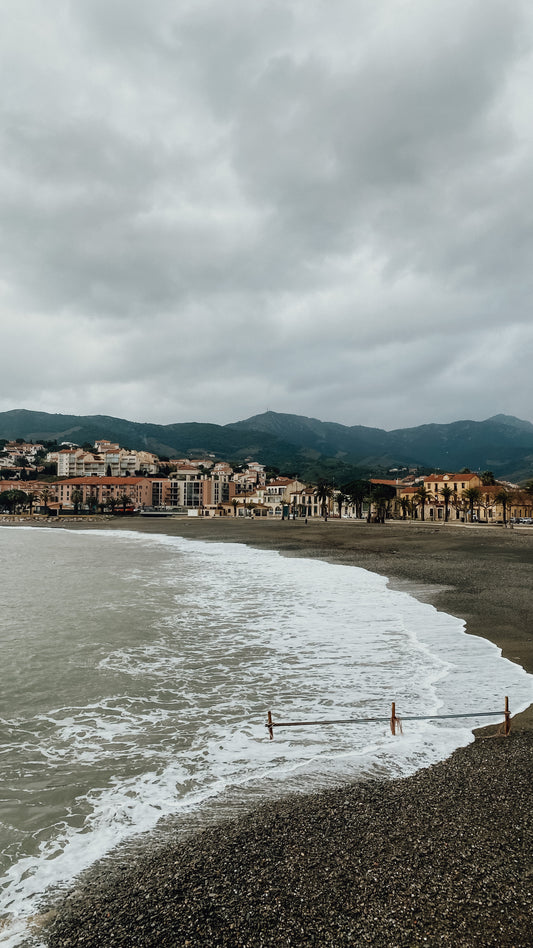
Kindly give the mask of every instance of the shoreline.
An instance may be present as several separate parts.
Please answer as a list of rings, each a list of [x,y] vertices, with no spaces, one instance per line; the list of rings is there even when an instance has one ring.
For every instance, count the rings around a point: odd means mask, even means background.
[[[455,751],[449,758],[410,777],[389,781],[363,781],[303,797],[276,801],[234,820],[223,822],[144,855],[111,874],[98,870],[52,910],[42,934],[50,948],[82,946],[206,946],[329,945],[370,944],[384,946],[424,944],[523,946],[530,945],[533,832],[530,815],[532,810],[533,706],[514,716],[511,737],[479,740]],[[365,568],[387,577],[391,585],[465,620],[467,632],[485,637],[502,649],[502,654],[533,673],[533,638],[528,584],[533,563],[533,532],[427,524],[300,523],[291,521],[270,523],[186,520],[141,522],[116,520],[64,523],[55,528],[128,530],[150,534],[160,533],[216,542],[237,542],[291,556],[308,557]],[[499,729],[491,727],[474,732],[477,737],[490,737]]]
[[[386,577],[389,585],[464,621],[466,633],[483,637],[501,649],[502,656],[522,666],[528,673],[533,674],[533,597],[530,588],[533,565],[533,529],[442,524],[407,521],[390,521],[384,525],[355,521],[260,521],[237,518],[197,518],[153,519],[106,517],[100,520],[44,521],[22,524],[29,526],[51,526],[55,529],[82,530],[86,529],[125,530],[146,534],[162,534],[209,542],[238,543],[279,552],[283,556],[295,556],[362,568]],[[533,705],[513,717],[513,726],[533,731],[533,710]]]

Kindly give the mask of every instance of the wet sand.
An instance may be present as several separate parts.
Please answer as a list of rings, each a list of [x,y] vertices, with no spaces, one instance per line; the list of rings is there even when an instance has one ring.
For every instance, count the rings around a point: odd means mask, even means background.
[[[158,946],[320,946],[369,945],[531,946],[533,926],[533,717],[531,708],[514,718],[511,737],[499,737],[495,728],[478,732],[478,740],[441,763],[402,780],[362,782],[326,792],[264,806],[248,816],[206,830],[145,856],[112,875],[97,875],[88,886],[65,900],[46,935],[51,948],[74,946]],[[116,520],[68,525],[69,529],[132,529],[279,550],[283,555],[312,557],[362,567],[387,576],[393,584],[467,621],[467,631],[495,642],[506,656],[533,673],[533,640],[531,594],[533,530],[406,523],[379,525],[338,521],[310,523],[219,520]]]

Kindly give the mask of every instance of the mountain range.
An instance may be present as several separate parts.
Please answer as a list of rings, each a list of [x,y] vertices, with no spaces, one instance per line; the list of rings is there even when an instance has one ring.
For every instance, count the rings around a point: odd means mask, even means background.
[[[163,425],[135,422],[104,415],[84,416],[55,414],[19,409],[0,413],[0,438],[36,441],[69,441],[81,444],[104,438],[135,450],[147,450],[166,457],[200,456],[208,454],[235,462],[250,458],[308,480],[315,480],[319,477],[334,477],[337,483],[359,476],[380,475],[393,469],[416,468],[454,472],[468,467],[472,471],[492,471],[496,477],[520,482],[533,477],[533,424],[508,415],[499,414],[480,422],[466,420],[445,424],[429,424],[390,431],[360,425],[349,426],[291,414],[268,412],[226,425],[187,423]]]

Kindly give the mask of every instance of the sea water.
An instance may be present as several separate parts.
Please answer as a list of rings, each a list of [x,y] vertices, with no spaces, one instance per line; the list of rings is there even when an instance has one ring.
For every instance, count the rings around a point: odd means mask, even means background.
[[[405,721],[403,736],[392,737],[387,720],[394,699],[398,716],[494,711],[501,721],[505,694],[515,712],[533,701],[533,679],[485,640],[464,634],[464,622],[387,585],[387,579],[364,570],[252,549],[239,544],[210,543],[124,531],[0,527],[1,680],[0,903],[0,942],[12,948],[28,937],[28,924],[49,900],[98,859],[156,829],[162,835],[222,811],[238,813],[260,800],[294,792],[308,792],[358,777],[404,775],[443,758],[472,739],[471,729],[491,718]],[[271,742],[265,724],[269,709],[275,721],[382,718],[375,723],[277,729]]]

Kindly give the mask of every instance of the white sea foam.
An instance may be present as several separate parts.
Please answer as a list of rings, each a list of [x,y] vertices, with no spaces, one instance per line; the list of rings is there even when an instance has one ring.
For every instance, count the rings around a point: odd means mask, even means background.
[[[206,543],[119,531],[61,532],[43,529],[10,531],[11,549],[1,564],[10,582],[6,615],[14,616],[8,634],[19,637],[4,669],[10,704],[1,727],[10,740],[4,756],[11,779],[13,807],[4,821],[9,855],[1,906],[14,927],[5,929],[6,946],[19,944],[19,921],[37,911],[43,891],[65,883],[121,842],[153,828],[159,820],[207,807],[219,794],[238,791],[238,799],[314,789],[364,774],[399,776],[436,761],[472,739],[471,729],[491,719],[405,721],[403,738],[392,738],[386,719],[375,724],[277,730],[271,743],[264,722],[269,709],[277,720],[388,718],[392,699],[400,716],[495,710],[500,720],[504,695],[510,694],[513,712],[533,701],[532,678],[484,640],[464,634],[463,622],[388,586],[386,579],[360,569],[283,556],[234,544]],[[19,567],[27,562],[33,581],[28,593]],[[42,824],[35,820],[36,805],[42,806]],[[24,602],[24,622],[16,620]],[[63,599],[58,603],[57,573]],[[9,577],[10,562],[19,566]]]

